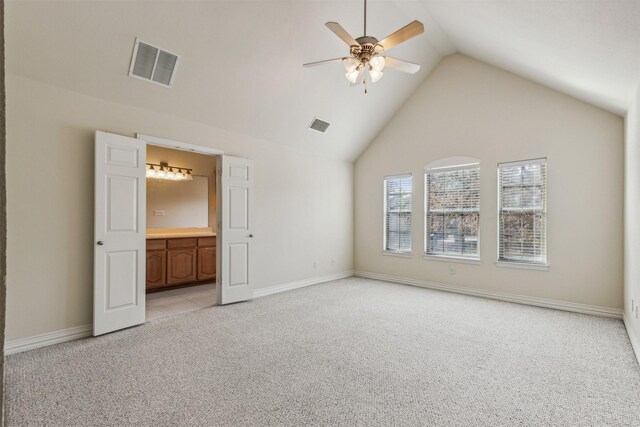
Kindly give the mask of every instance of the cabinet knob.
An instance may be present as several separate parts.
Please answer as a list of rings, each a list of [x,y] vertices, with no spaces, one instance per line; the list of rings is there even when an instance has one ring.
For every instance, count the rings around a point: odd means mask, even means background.
[[[98,241],[97,244],[98,245],[102,246],[103,244],[104,246],[104,242],[102,241]]]

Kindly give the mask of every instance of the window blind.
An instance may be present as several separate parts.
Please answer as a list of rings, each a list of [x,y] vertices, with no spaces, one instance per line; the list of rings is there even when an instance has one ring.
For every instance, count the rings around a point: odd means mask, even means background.
[[[547,261],[546,244],[546,159],[537,159],[520,162],[504,163],[498,165],[499,215],[499,249],[498,257],[499,261],[505,261],[545,265]]]
[[[412,199],[412,175],[403,175],[399,176],[386,177],[384,181],[384,215],[385,220],[384,231],[384,250],[393,252],[406,253],[411,253],[411,221]]]
[[[430,255],[451,256],[458,257],[479,258],[479,232],[480,200],[479,181],[480,171],[479,164],[470,164],[443,168],[427,169],[425,173],[425,254]]]

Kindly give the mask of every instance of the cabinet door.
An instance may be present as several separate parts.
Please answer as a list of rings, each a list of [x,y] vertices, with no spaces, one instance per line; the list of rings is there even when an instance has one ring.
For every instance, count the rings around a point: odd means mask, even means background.
[[[208,247],[204,248],[198,248],[198,279],[199,281],[211,279],[215,279],[216,275],[216,247]]]
[[[166,251],[162,250],[156,251],[147,251],[146,256],[146,287],[147,289],[160,287],[166,285]]]
[[[168,260],[167,277],[167,284],[175,284],[192,282],[196,281],[196,248],[184,249],[168,250],[167,253]]]

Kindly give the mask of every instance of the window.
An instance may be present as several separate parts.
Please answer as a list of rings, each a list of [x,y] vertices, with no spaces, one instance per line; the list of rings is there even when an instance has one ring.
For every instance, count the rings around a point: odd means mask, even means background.
[[[384,222],[384,251],[400,253],[411,253],[411,224],[412,194],[412,175],[403,175],[397,176],[386,177],[384,181],[384,209],[385,213]]]
[[[479,184],[480,169],[478,163],[433,168],[425,170],[425,254],[430,255],[479,259],[479,229],[480,207]]]
[[[508,262],[546,265],[547,260],[546,251],[546,159],[538,159],[519,162],[498,164],[499,220],[498,218],[499,237],[498,260]]]

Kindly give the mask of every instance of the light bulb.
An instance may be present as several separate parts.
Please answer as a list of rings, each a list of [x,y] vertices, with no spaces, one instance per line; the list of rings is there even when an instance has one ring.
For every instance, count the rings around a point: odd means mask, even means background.
[[[350,57],[343,60],[343,63],[347,72],[350,73],[356,70],[360,63],[357,59],[353,57]]]
[[[383,74],[381,71],[373,70],[374,69],[370,70],[370,74],[372,82],[373,83],[377,82],[381,77],[382,79]]]
[[[192,181],[193,179],[192,175],[190,171],[187,171],[187,175],[186,173],[185,178],[187,181]]]
[[[177,180],[181,180],[185,179],[185,177],[180,168],[179,172],[175,173],[177,174],[175,175]]]
[[[385,58],[381,56],[374,56],[369,62],[370,65],[373,70],[380,72],[384,68],[385,64]]]
[[[172,171],[174,170],[170,170],[167,174],[167,177],[170,179],[174,179],[176,178],[176,174]]]
[[[345,74],[345,76],[350,82],[355,84],[359,74],[359,71],[356,69],[352,71]]]
[[[156,172],[156,176],[159,178],[166,178],[167,174],[167,173],[163,168]]]

